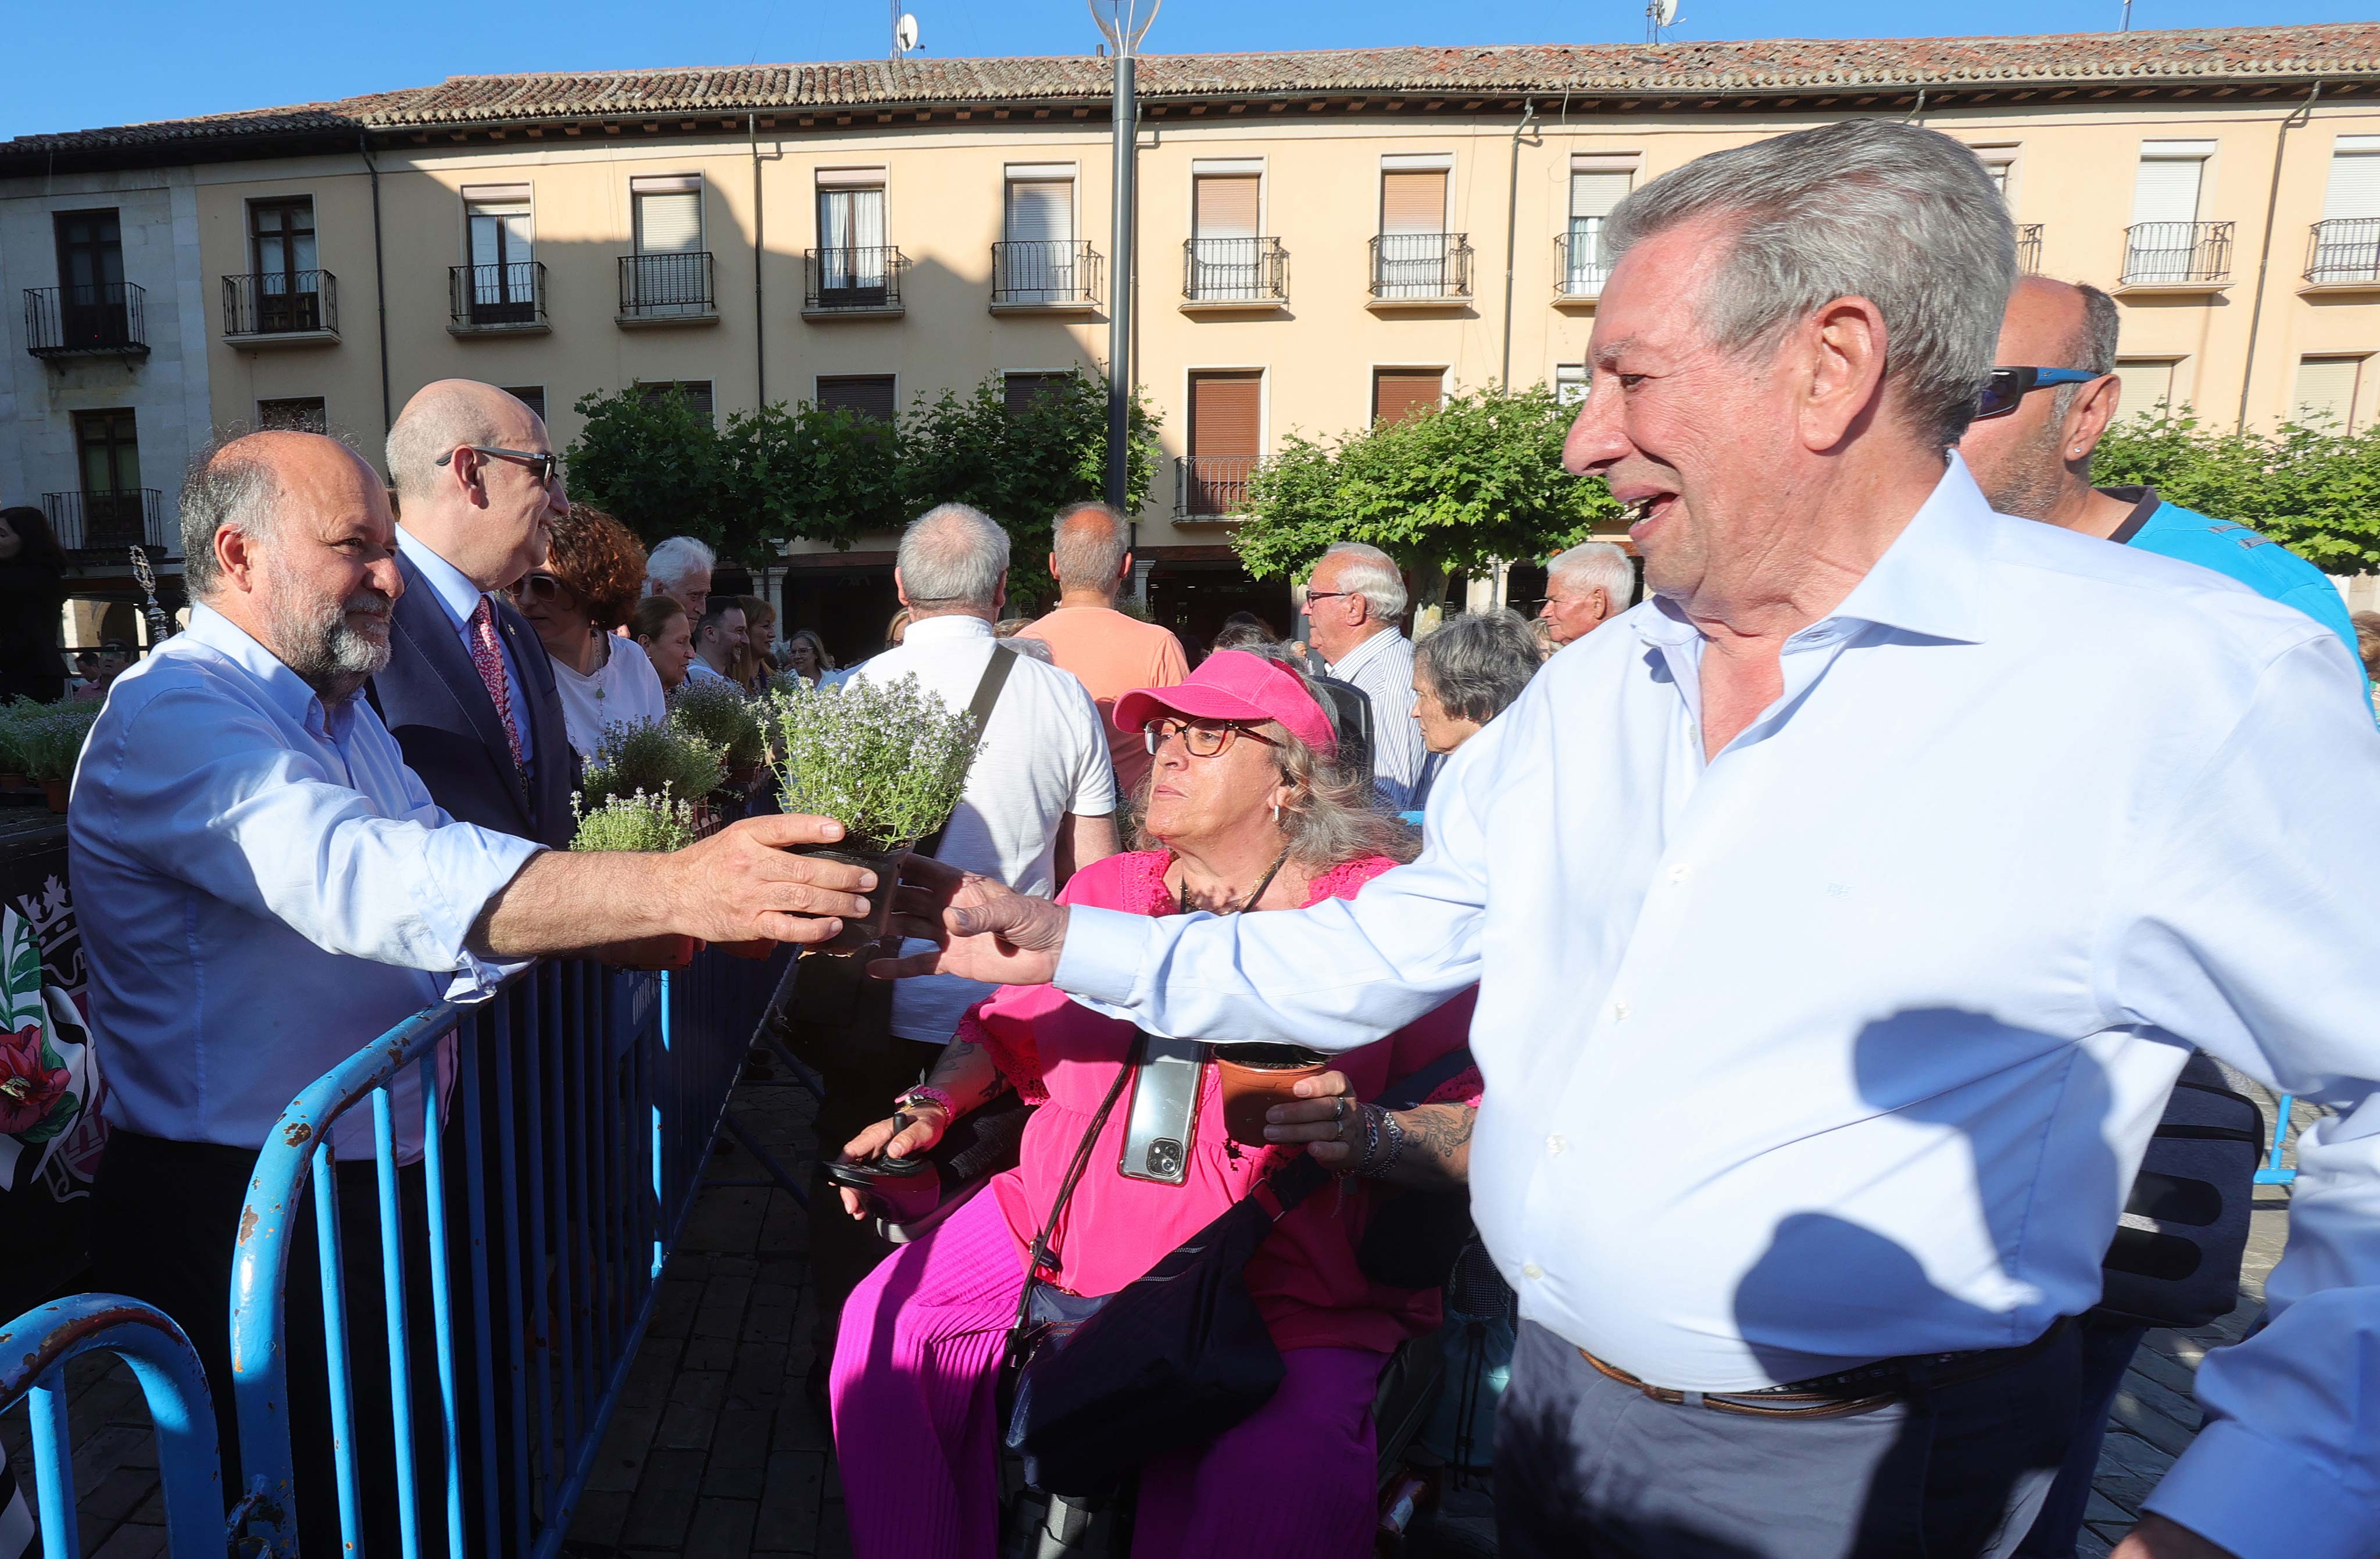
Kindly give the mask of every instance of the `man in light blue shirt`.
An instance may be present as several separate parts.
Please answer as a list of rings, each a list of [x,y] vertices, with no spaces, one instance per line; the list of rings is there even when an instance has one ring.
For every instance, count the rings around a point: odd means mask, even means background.
[[[1415,698],[1412,684],[1413,646],[1396,625],[1408,605],[1404,585],[1393,560],[1375,547],[1348,541],[1327,549],[1309,578],[1305,600],[1309,641],[1330,675],[1365,692],[1371,706],[1374,778],[1377,791],[1392,810],[1403,810],[1427,754],[1412,715]]]
[[[1552,659],[1514,706],[1455,755],[1431,800],[1424,855],[1348,900],[1252,921],[1072,911],[971,882],[941,923],[947,947],[900,966],[1060,986],[1160,1034],[1344,1049],[1367,1043],[1477,981],[1472,1045],[1488,1084],[1469,1161],[1475,1215],[1524,1320],[1497,1444],[1501,1553],[2006,1555],[2022,1536],[2073,1432],[2074,1316],[2096,1300],[2100,1261],[2166,1094],[2193,1045],[2339,1113],[2302,1136],[2289,1252],[2266,1286],[2272,1323],[2200,1370],[2206,1427],[2154,1493],[2119,1559],[2364,1559],[2380,1520],[2380,748],[2353,665],[2318,622],[2199,569],[1993,513],[1961,462],[1945,456],[1974,409],[2016,265],[2006,208],[1967,149],[1914,126],[1859,119],[1717,152],[1644,187],[1606,220],[1611,270],[1589,347],[1594,381],[1565,453],[1631,508],[1653,598]]]

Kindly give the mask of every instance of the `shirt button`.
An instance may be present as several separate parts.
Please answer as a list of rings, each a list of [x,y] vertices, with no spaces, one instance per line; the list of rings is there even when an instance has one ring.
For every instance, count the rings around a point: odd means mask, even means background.
[[[1537,1263],[1530,1263],[1524,1264],[1522,1270],[1524,1277],[1533,1281],[1542,1279],[1544,1275],[1543,1270]]]
[[[1563,1135],[1557,1133],[1549,1136],[1548,1140],[1548,1147],[1550,1154],[1559,1154],[1564,1151],[1566,1144]]]
[[[1615,1001],[1612,1006],[1612,1017],[1614,1021],[1623,1021],[1627,1019],[1629,1010],[1626,1003]]]
[[[1677,864],[1670,867],[1669,879],[1672,885],[1682,884],[1688,876],[1690,869],[1686,864]]]

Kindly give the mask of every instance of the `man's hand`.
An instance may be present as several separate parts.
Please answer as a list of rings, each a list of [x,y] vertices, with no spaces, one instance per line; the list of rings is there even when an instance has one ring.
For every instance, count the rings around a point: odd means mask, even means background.
[[[667,870],[672,930],[718,943],[765,938],[805,945],[830,940],[842,930],[843,917],[859,918],[868,911],[865,895],[878,888],[875,874],[847,864],[789,852],[788,846],[838,842],[844,831],[835,820],[808,816],[774,816],[744,819],[684,850],[659,858]]]
[[[2237,1559],[2233,1553],[2160,1516],[2149,1514],[2115,1548],[2110,1559]]]
[[[903,857],[902,882],[893,900],[892,930],[896,936],[935,940],[939,950],[870,962],[866,972],[873,978],[889,979],[939,973],[1007,985],[1046,984],[1053,979],[1067,925],[1067,908],[1051,900],[1022,895],[995,881],[914,853]]]

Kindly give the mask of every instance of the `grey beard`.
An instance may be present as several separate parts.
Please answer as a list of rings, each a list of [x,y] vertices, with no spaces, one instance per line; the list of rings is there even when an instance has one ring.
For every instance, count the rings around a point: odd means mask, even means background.
[[[2049,521],[2064,490],[2067,473],[2059,458],[2063,417],[2046,423],[2029,447],[2020,450],[1985,494],[1992,508],[2000,513],[2038,521]]]
[[[365,681],[385,669],[392,655],[388,644],[376,644],[348,626],[345,617],[351,612],[373,612],[385,619],[393,604],[374,591],[361,591],[343,601],[285,608],[277,601],[270,613],[276,650],[291,670],[327,703],[341,703],[352,697]]]

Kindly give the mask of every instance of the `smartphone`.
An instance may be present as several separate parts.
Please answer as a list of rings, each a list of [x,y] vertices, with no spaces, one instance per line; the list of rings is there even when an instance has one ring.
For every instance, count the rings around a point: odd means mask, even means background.
[[[1175,1186],[1184,1183],[1208,1060],[1207,1046],[1198,1042],[1161,1038],[1144,1033],[1138,1046],[1119,1171],[1125,1178]]]

